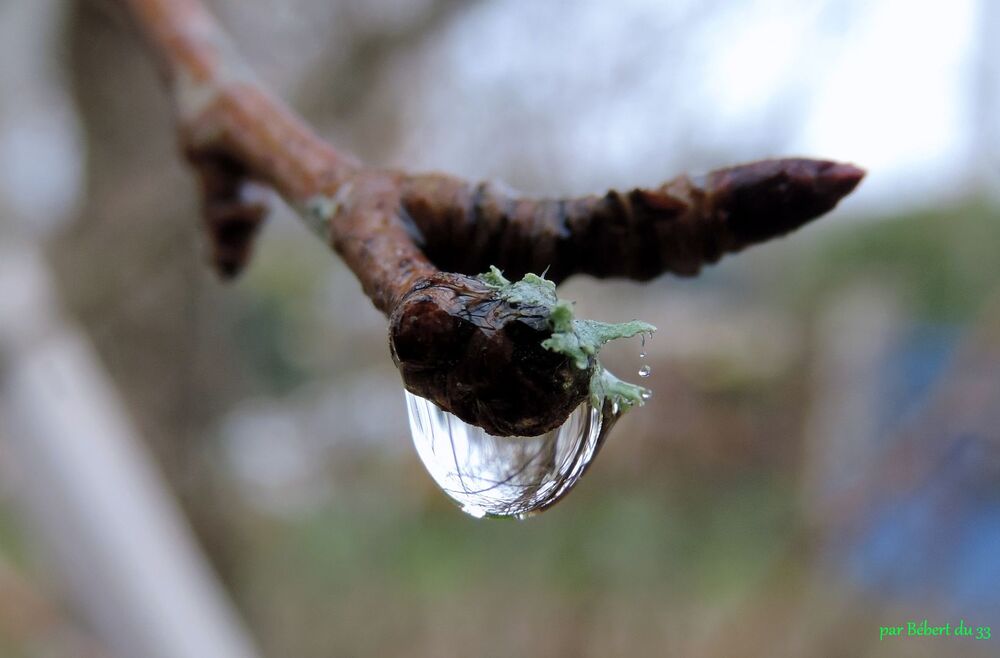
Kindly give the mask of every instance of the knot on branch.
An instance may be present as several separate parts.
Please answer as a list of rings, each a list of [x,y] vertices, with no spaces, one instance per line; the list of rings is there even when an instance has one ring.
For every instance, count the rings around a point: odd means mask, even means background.
[[[501,299],[494,288],[478,279],[457,274],[437,273],[415,286],[396,307],[390,317],[390,343],[393,357],[407,389],[494,435],[536,436],[560,425],[588,396],[593,365],[582,369],[567,355],[547,349],[541,344],[552,335],[549,307]]]

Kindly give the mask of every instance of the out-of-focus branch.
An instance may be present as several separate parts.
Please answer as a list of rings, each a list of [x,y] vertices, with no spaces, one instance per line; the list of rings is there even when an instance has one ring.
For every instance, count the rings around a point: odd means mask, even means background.
[[[209,568],[166,485],[106,377],[95,353],[77,330],[60,316],[52,284],[38,248],[29,243],[0,250],[0,434],[4,439],[0,447],[20,475],[13,490],[54,565],[61,570],[66,586],[115,655],[125,656],[255,658],[259,655]],[[66,387],[57,391],[52,385],[53,376]]]
[[[206,215],[218,270],[231,277],[244,266],[255,231],[267,209],[252,187],[261,183],[278,191],[344,259],[376,306],[390,317],[393,354],[407,385],[463,419],[500,434],[537,434],[559,424],[585,395],[588,372],[576,372],[567,359],[540,347],[549,329],[529,313],[498,298],[494,290],[472,275],[494,265],[515,274],[547,269],[558,281],[576,272],[647,279],[667,271],[688,275],[725,254],[785,233],[834,207],[860,180],[864,172],[850,165],[802,159],[770,160],[716,171],[700,178],[680,177],[655,189],[563,200],[534,201],[487,184],[477,185],[443,174],[414,175],[407,172],[366,168],[321,140],[286,106],[263,89],[239,61],[221,29],[198,0],[121,0],[158,58],[172,90],[184,150],[201,175]],[[448,382],[456,391],[428,389],[426,382]]]

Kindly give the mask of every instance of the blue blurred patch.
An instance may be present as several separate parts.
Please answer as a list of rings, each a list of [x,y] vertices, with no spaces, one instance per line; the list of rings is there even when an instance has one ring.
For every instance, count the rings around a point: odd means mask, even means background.
[[[995,468],[983,468],[1000,458],[996,442],[981,436],[961,436],[953,439],[920,484],[909,491],[902,491],[890,500],[876,501],[863,529],[845,549],[847,571],[858,584],[885,598],[918,602],[931,601],[951,612],[964,615],[988,615],[1000,612],[1000,483],[992,480],[990,474]]]
[[[926,324],[916,324],[908,331],[890,353],[886,361],[882,400],[884,404],[880,418],[880,437],[891,437],[905,417],[925,404],[938,381],[947,370],[962,332],[962,328],[956,325]]]

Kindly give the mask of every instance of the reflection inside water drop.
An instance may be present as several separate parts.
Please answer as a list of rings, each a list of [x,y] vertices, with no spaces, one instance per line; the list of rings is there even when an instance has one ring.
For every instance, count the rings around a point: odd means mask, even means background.
[[[485,516],[512,516],[522,518],[551,506],[569,491],[584,473],[617,418],[613,413],[604,415],[586,403],[577,408],[559,428],[535,437],[496,437],[475,426],[468,424],[429,401],[406,391],[406,398],[411,430],[418,454],[435,482],[469,514],[478,518]]]

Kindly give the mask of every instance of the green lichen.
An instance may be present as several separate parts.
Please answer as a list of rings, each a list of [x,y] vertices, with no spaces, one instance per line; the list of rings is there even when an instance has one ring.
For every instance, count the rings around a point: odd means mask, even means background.
[[[500,298],[511,304],[540,307],[548,310],[548,321],[553,334],[541,343],[548,350],[564,354],[582,371],[594,366],[590,382],[590,402],[598,409],[603,408],[605,401],[610,402],[613,409],[624,411],[636,405],[642,405],[649,394],[648,389],[621,380],[603,367],[597,357],[602,346],[611,340],[631,337],[641,334],[650,335],[657,330],[653,325],[635,320],[623,323],[610,323],[574,318],[572,301],[558,299],[555,283],[540,276],[529,273],[516,283],[506,279],[498,268],[491,266],[490,271],[479,276],[480,280],[495,291]]]

